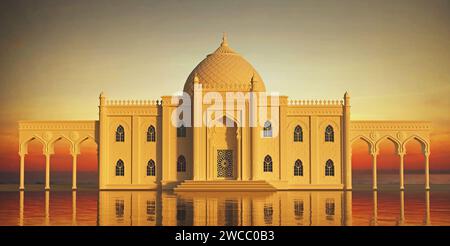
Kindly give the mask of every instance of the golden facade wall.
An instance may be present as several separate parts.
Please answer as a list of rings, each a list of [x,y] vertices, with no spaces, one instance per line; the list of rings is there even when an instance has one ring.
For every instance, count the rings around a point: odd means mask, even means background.
[[[162,130],[160,112],[160,105],[157,103],[147,103],[112,101],[101,101],[100,110],[100,133],[100,143],[99,154],[100,158],[99,167],[99,182],[100,189],[157,189],[162,175],[162,155],[161,151],[162,135]],[[156,133],[156,142],[147,142],[147,133],[148,129],[151,125],[155,127]],[[150,159],[154,160],[156,168],[154,176],[147,176],[147,165]],[[119,159],[123,161],[124,165],[124,176],[116,176],[116,164]],[[116,141],[116,131],[119,126],[124,127],[124,142]]]

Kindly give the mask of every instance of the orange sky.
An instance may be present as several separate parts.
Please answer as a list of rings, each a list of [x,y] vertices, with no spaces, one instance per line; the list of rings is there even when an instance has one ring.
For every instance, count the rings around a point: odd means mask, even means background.
[[[14,1],[0,2],[0,94],[2,116],[0,120],[0,172],[18,171],[17,142],[17,120],[97,119],[98,94],[103,90],[114,99],[155,99],[181,90],[188,75],[199,62],[219,45],[222,32],[228,32],[230,46],[241,54],[257,69],[264,81],[268,91],[276,91],[295,99],[340,99],[346,90],[352,95],[352,119],[427,120],[433,121],[434,131],[431,137],[431,171],[450,171],[450,50],[450,2],[442,0],[423,1],[410,0],[388,1],[382,0],[310,1],[125,1],[43,1],[29,3]],[[364,143],[355,143],[353,153],[355,169],[369,169],[370,158],[364,151]],[[417,143],[411,143],[405,165],[408,170],[420,169],[422,160]],[[398,162],[388,143],[383,147],[379,167],[392,170]],[[84,148],[89,152],[79,166],[79,170],[90,171],[98,170],[92,146]],[[43,170],[43,159],[31,157],[27,161],[27,169]],[[55,170],[70,170],[70,164],[57,164]],[[69,157],[55,156],[56,163],[65,163]]]

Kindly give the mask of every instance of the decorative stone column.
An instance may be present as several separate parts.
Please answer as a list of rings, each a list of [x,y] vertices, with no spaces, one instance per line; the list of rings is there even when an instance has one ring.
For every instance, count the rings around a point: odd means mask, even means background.
[[[377,190],[377,158],[378,152],[376,150],[372,150],[371,153],[372,157],[373,169],[373,190]]]
[[[430,185],[429,168],[429,157],[430,153],[429,150],[426,150],[425,155],[424,153],[425,157],[425,188],[426,190],[430,190]]]
[[[257,99],[256,92],[251,91],[250,97],[249,112],[250,112],[249,117],[249,125],[251,128],[251,166],[252,164],[251,174],[252,180],[256,180],[258,175],[258,162],[257,164],[258,159],[258,155],[257,151],[258,149],[257,144],[258,146],[259,133],[260,135],[258,124],[258,118],[257,113],[258,109],[257,104]],[[254,82],[252,80],[252,87],[254,86]]]
[[[77,190],[77,154],[75,153],[72,154],[73,161],[72,180],[72,190]]]
[[[20,157],[20,181],[19,190],[22,191],[24,190],[24,162],[25,154],[23,153],[19,153]]]
[[[175,146],[171,142],[171,138],[177,141],[177,140],[173,134],[176,134],[173,127],[171,120],[172,106],[173,106],[171,102],[172,98],[171,96],[162,96],[162,151],[162,179],[161,183],[163,189],[169,189],[173,188],[172,185],[176,180],[177,175],[176,166],[177,157],[174,150],[173,146]]]
[[[399,152],[400,162],[400,190],[404,191],[404,157],[405,153],[401,152]]]
[[[46,191],[50,190],[50,153],[46,152],[48,153],[45,153],[46,162],[45,169],[45,189]]]
[[[193,126],[192,124],[193,132],[193,180],[205,180],[205,168],[204,163],[201,162],[201,155],[202,153],[201,148],[201,144],[202,110],[202,86],[196,73],[194,78],[193,101],[193,111],[192,109],[193,117]]]
[[[346,190],[351,190],[352,188],[352,177],[351,154],[350,131],[350,96],[348,92],[347,91],[344,95],[344,108],[343,106],[344,111],[343,114],[344,118],[343,123],[344,121],[343,138],[343,146],[344,154],[343,152],[344,160],[344,186]]]
[[[98,149],[99,151],[98,156],[99,168],[98,172],[99,180],[99,190],[103,189],[108,181],[107,180],[109,173],[107,161],[108,145],[109,145],[108,141],[108,137],[107,106],[107,98],[105,93],[101,92],[99,96],[99,129]]]

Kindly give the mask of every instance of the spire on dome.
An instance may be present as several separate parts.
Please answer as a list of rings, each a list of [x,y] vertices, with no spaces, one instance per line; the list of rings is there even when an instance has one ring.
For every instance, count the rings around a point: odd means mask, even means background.
[[[228,44],[227,35],[225,31],[223,34],[221,46],[228,46]]]
[[[255,76],[255,74],[254,72],[251,78],[250,85],[250,90],[254,90],[258,81],[257,80]]]
[[[195,72],[194,78],[194,82],[193,80],[194,84],[196,84],[200,83],[200,81],[197,72],[196,74]]]

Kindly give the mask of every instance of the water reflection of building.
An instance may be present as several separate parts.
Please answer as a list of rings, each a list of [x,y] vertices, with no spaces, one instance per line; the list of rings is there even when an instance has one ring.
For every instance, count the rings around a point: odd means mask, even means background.
[[[98,219],[100,225],[161,225],[161,196],[159,196],[157,192],[131,192],[119,191],[103,192],[103,191],[99,193],[99,206]]]
[[[352,225],[352,192],[334,191],[269,192],[235,193],[230,192],[220,193],[177,193],[133,191],[100,191],[97,215],[98,225],[125,225],[146,226],[163,225],[167,226],[186,225],[206,226],[213,225],[241,225],[246,226],[275,225]],[[52,218],[52,209],[50,205],[50,191],[45,191],[43,225],[50,225],[50,218]],[[405,217],[405,200],[404,191],[400,191],[400,209],[396,225],[409,224]],[[378,225],[378,192],[374,190],[372,199],[373,207],[370,225]],[[24,191],[21,191],[19,197],[19,225],[24,225],[25,201],[26,197]],[[425,211],[423,225],[431,225],[430,210],[430,193],[426,190],[425,197]],[[72,191],[72,225],[77,225],[77,191]]]
[[[351,207],[351,202],[344,201],[346,197],[342,191],[319,192],[282,192],[232,193],[181,193],[137,192],[111,191],[101,191],[99,197],[99,225],[106,225],[226,225],[344,225],[345,204]]]

